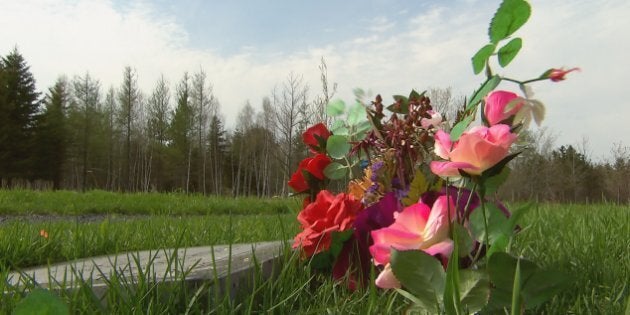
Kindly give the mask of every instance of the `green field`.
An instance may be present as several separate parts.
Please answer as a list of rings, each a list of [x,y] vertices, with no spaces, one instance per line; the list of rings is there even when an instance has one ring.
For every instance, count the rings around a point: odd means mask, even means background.
[[[300,203],[293,199],[235,199],[180,195],[138,194],[128,195],[100,192],[81,194],[71,192],[49,193],[18,191],[0,191],[0,267],[3,273],[13,269],[77,258],[132,250],[262,241],[292,238],[299,228],[295,217]],[[559,267],[573,277],[572,287],[531,313],[562,314],[623,314],[630,290],[630,208],[626,206],[602,205],[540,205],[527,213],[522,224],[523,230],[515,239],[511,251],[529,258],[545,266]],[[333,282],[324,274],[312,273],[307,265],[299,263],[299,257],[287,249],[284,266],[278,276],[271,280],[259,279],[251,292],[241,292],[235,300],[204,294],[203,288],[194,293],[181,286],[160,287],[148,284],[132,289],[128,284],[114,281],[107,297],[109,308],[105,308],[86,290],[62,293],[63,298],[76,313],[224,313],[232,311],[239,313],[333,313],[366,314],[396,313],[404,311],[407,301],[392,292],[381,292],[372,287],[363,291],[349,292],[343,285]],[[21,289],[9,288],[3,283],[3,291],[15,293],[0,297],[0,313],[9,313],[22,297]],[[44,238],[38,232],[45,229],[50,237]]]

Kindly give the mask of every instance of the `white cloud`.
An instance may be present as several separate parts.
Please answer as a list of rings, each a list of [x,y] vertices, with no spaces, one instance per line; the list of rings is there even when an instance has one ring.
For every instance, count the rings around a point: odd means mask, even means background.
[[[381,93],[389,102],[389,96],[431,86],[452,87],[456,93],[468,94],[481,83],[482,77],[473,76],[470,64],[471,55],[487,41],[486,32],[488,23],[498,3],[476,2],[474,6],[467,1],[447,5],[438,3],[414,16],[411,11],[396,24],[384,16],[365,23],[372,30],[345,40],[301,51],[285,51],[263,55],[247,42],[240,54],[222,57],[211,50],[190,48],[186,30],[171,17],[160,15],[146,2],[139,2],[123,9],[116,9],[109,0],[86,1],[5,1],[0,17],[0,53],[5,54],[16,44],[29,63],[41,90],[51,85],[60,74],[75,75],[88,71],[102,82],[104,87],[120,85],[123,67],[129,64],[138,70],[140,87],[148,94],[162,72],[174,87],[184,71],[194,72],[202,66],[207,73],[230,125],[247,99],[256,107],[264,97],[292,71],[304,75],[304,79],[311,87],[311,96],[318,93],[320,85],[318,68],[320,57],[326,58],[330,80],[339,83],[339,97],[352,100],[352,88],[359,87]],[[558,144],[578,143],[584,134],[590,137],[594,152],[607,152],[613,142],[629,141],[630,125],[621,120],[630,117],[630,105],[624,92],[630,79],[630,68],[625,56],[630,47],[630,21],[626,18],[630,13],[630,5],[622,0],[594,2],[588,1],[561,2],[536,0],[532,2],[534,11],[530,20],[518,34],[524,38],[524,48],[507,71],[512,76],[519,78],[533,77],[550,67],[580,66],[582,73],[571,73],[566,81],[554,84],[546,82],[534,85],[537,96],[548,105],[548,119],[544,122],[559,134]],[[29,27],[14,27],[28,21]],[[513,86],[501,85],[506,88],[517,89]]]

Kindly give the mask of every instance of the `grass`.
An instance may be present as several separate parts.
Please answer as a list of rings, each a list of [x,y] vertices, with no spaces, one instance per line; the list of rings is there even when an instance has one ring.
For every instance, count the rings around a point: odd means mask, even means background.
[[[295,200],[258,200],[260,204],[286,204],[289,213],[277,214],[277,210],[255,205],[255,198],[240,203],[233,201],[231,206],[219,205],[216,209],[230,209],[233,213],[250,214],[233,216],[207,214],[226,210],[206,210],[192,207],[184,210],[165,207],[155,200],[184,202],[189,199],[198,205],[213,203],[200,196],[166,195],[124,195],[112,194],[116,202],[103,197],[94,201],[94,205],[126,204],[117,211],[97,209],[93,212],[109,214],[101,222],[84,222],[80,220],[29,221],[25,216],[0,223],[0,271],[5,273],[12,267],[22,267],[68,259],[130,250],[290,239],[299,229],[294,215],[299,206]],[[277,278],[266,279],[259,275],[253,278],[249,290],[243,290],[233,299],[215,294],[211,282],[192,289],[183,283],[184,269],[181,280],[167,285],[156,285],[154,279],[147,278],[139,288],[114,277],[106,297],[109,306],[103,307],[87,288],[59,293],[74,313],[147,313],[158,314],[187,313],[191,314],[206,313],[336,314],[401,313],[407,306],[407,301],[393,292],[378,291],[373,286],[367,289],[351,292],[342,284],[331,281],[328,275],[315,273],[287,247],[283,265],[277,269]],[[523,255],[544,266],[559,267],[574,278],[571,288],[530,313],[535,314],[622,314],[629,295],[630,263],[630,207],[610,205],[540,205],[524,216],[523,230],[515,239],[511,253]],[[13,292],[0,297],[0,313],[9,313],[24,295],[24,288],[7,287],[2,282],[3,291]],[[41,204],[43,211],[54,211],[52,204],[60,204],[73,193],[63,192],[53,201],[46,201],[46,196],[28,205]],[[0,207],[5,207],[5,200],[11,200],[15,206],[27,193],[18,190],[19,197],[0,191]],[[71,211],[61,205],[61,214],[72,214],[89,203],[87,199]],[[132,217],[110,213],[139,214],[159,213],[161,215]],[[38,234],[44,228],[49,234],[47,240]],[[22,213],[16,208],[9,213]],[[88,197],[79,195],[77,201]],[[109,193],[92,192],[97,195]]]
[[[559,267],[571,276],[574,282],[571,288],[537,310],[536,313],[557,314],[622,314],[630,292],[630,207],[611,205],[541,205],[526,215],[524,225],[526,229],[516,237],[514,252],[520,254],[544,266]]]
[[[85,257],[95,256],[135,250],[200,246],[232,243],[244,243],[288,239],[293,237],[299,229],[294,215],[285,214],[281,215],[257,215],[239,216],[217,215],[198,215],[178,217],[164,215],[140,217],[131,217],[112,215],[99,222],[67,221],[42,221],[30,222],[24,218],[7,221],[0,225],[0,265],[15,268],[22,268]],[[47,231],[48,239],[40,235],[40,230]]]
[[[296,213],[301,206],[301,201],[289,198],[270,198],[240,197],[236,198],[220,196],[206,196],[195,194],[189,195],[178,193],[137,193],[125,194],[96,190],[83,193],[66,191],[0,190],[0,214],[7,215],[22,215],[45,214],[68,215],[105,214],[151,215],[173,215],[196,214],[200,215],[237,214],[279,214]]]

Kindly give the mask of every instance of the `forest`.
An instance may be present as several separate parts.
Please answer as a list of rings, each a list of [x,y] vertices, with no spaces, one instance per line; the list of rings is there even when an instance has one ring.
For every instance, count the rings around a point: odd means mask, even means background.
[[[141,91],[138,85],[138,75],[132,66],[123,68],[120,86],[105,88],[89,72],[71,77],[60,76],[54,85],[41,92],[26,60],[16,48],[0,59],[0,184],[2,188],[58,189],[84,191],[93,189],[126,192],[176,192],[234,196],[285,196],[291,193],[285,184],[297,165],[309,152],[300,139],[303,131],[314,123],[327,120],[325,106],[335,96],[336,84],[329,85],[325,60],[320,63],[321,84],[314,93],[299,74],[291,73],[262,99],[260,106],[252,106],[248,100],[241,104],[220,104],[205,70],[183,74],[179,82],[171,83],[162,78],[158,79],[152,91]],[[505,200],[518,201],[534,200],[541,201],[589,203],[594,202],[630,203],[630,148],[621,143],[615,145],[604,160],[594,161],[588,150],[588,138],[579,144],[556,145],[553,131],[544,128],[527,132],[525,136],[536,140],[537,147],[524,147],[521,154],[510,164],[512,175],[499,193]],[[452,120],[465,99],[454,95],[450,88],[432,88],[427,92],[432,105]],[[227,129],[220,106],[241,106],[234,129]]]

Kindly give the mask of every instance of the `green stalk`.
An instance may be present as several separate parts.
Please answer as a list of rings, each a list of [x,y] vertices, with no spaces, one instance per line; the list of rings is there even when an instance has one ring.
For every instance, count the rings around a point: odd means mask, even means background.
[[[521,283],[520,260],[519,258],[517,261],[515,273],[514,278],[513,289],[512,300],[511,311],[511,315],[516,315],[521,314],[522,303],[520,297]]]

